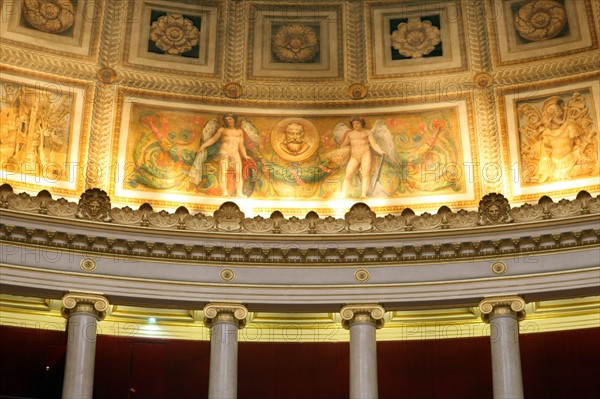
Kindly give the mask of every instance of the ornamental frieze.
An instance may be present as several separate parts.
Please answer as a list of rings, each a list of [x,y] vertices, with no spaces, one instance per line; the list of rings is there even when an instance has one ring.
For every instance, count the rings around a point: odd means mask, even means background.
[[[436,214],[425,212],[419,215],[407,207],[400,214],[376,215],[366,203],[356,203],[342,219],[331,216],[321,217],[314,211],[310,211],[305,218],[292,217],[286,218],[278,210],[267,218],[259,215],[252,218],[246,217],[235,202],[230,201],[223,203],[211,216],[201,213],[193,214],[186,208],[182,206],[172,213],[166,210],[156,211],[148,204],[144,204],[138,209],[111,207],[109,195],[97,188],[85,190],[77,204],[62,198],[55,200],[46,189],[33,196],[24,192],[17,194],[8,183],[0,186],[0,208],[26,213],[40,214],[69,219],[77,219],[121,225],[196,232],[231,232],[251,234],[288,234],[292,235],[323,234],[328,235],[347,234],[391,233],[407,231],[428,231],[471,228],[482,226],[497,226],[512,223],[524,223],[552,219],[560,219],[583,215],[600,213],[600,196],[593,197],[585,191],[581,191],[574,200],[561,199],[557,203],[547,196],[543,196],[536,205],[527,203],[511,209],[509,202],[502,194],[492,193],[485,195],[480,202],[477,212],[463,209],[454,212],[444,205]]]

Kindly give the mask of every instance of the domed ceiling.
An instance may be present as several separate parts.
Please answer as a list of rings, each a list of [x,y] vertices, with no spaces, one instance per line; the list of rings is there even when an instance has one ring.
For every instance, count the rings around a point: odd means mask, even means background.
[[[213,211],[226,201],[234,201],[246,214],[268,214],[274,210],[302,216],[312,209],[323,215],[345,213],[355,202],[365,202],[376,212],[398,212],[403,209],[474,208],[486,193],[499,192],[515,204],[549,195],[557,199],[574,196],[581,190],[600,192],[599,139],[600,55],[598,47],[599,0],[376,1],[152,1],[16,0],[3,2],[0,33],[1,91],[0,178],[15,188],[32,192],[48,189],[53,195],[76,199],[89,187],[105,190],[114,204],[174,209],[182,205],[195,211]]]

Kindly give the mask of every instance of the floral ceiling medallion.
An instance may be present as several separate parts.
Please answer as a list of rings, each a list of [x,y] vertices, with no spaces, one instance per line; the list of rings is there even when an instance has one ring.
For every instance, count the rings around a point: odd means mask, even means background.
[[[150,40],[154,41],[157,47],[168,54],[175,55],[187,52],[197,45],[199,41],[200,33],[196,26],[194,26],[192,21],[184,17],[180,14],[168,14],[160,17],[152,23],[150,33]]]
[[[533,41],[541,41],[553,38],[562,31],[567,21],[565,8],[560,3],[550,0],[534,0],[521,7],[514,17],[514,22],[515,28],[523,38]]]
[[[290,63],[305,63],[314,60],[319,52],[319,39],[317,33],[309,26],[302,24],[296,23],[280,27],[272,39],[272,50],[275,55],[280,61]]]
[[[23,0],[23,14],[27,22],[40,31],[51,33],[60,33],[68,29],[73,25],[74,19],[74,7],[70,0]]]
[[[430,21],[426,20],[422,21],[419,17],[408,18],[408,22],[398,23],[397,30],[393,32],[391,38],[393,48],[397,50],[402,55],[406,57],[419,58],[430,53],[434,50],[436,45],[440,43],[440,32],[438,28],[432,25]]]

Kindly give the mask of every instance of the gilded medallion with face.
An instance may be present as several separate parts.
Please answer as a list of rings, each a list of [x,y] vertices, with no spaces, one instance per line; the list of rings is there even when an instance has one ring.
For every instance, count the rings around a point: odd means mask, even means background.
[[[301,118],[287,118],[277,123],[271,133],[271,144],[276,154],[285,160],[292,162],[298,162],[306,160],[314,154],[319,145],[319,134],[316,127],[308,120]]]

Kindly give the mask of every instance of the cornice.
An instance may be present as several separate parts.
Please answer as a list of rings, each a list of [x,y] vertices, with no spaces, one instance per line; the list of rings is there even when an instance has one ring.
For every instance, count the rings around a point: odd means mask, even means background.
[[[147,203],[138,209],[110,207],[110,198],[100,189],[88,189],[81,197],[79,204],[62,199],[54,200],[46,190],[33,197],[26,193],[15,194],[9,185],[0,186],[0,206],[4,215],[0,230],[0,240],[12,245],[43,248],[59,252],[91,254],[113,254],[121,257],[231,264],[242,262],[252,264],[366,264],[379,265],[403,263],[440,262],[521,256],[529,256],[599,247],[600,229],[597,222],[600,211],[600,196],[593,198],[583,191],[575,199],[556,202],[545,196],[536,205],[526,204],[512,209],[503,195],[491,193],[482,198],[478,211],[461,210],[454,212],[444,206],[435,214],[425,213],[418,215],[406,208],[400,215],[394,214],[378,217],[365,203],[357,203],[341,218],[328,217],[322,218],[310,211],[305,218],[284,218],[279,211],[266,218],[262,217],[246,218],[234,202],[225,202],[211,217],[200,213],[193,215],[182,206],[173,213],[165,211],[155,212]],[[323,239],[328,245],[312,245]],[[488,212],[497,208],[498,212]]]
[[[188,232],[263,235],[292,235],[296,238],[300,236],[361,234],[365,235],[428,231],[447,231],[485,227],[497,228],[511,224],[511,229],[526,227],[532,223],[564,220],[600,214],[600,195],[593,197],[585,191],[581,191],[574,200],[563,199],[555,203],[548,195],[540,198],[537,204],[525,204],[512,208],[503,194],[489,193],[482,198],[477,211],[459,210],[454,212],[446,206],[441,206],[436,214],[425,212],[419,215],[409,208],[405,208],[401,213],[377,216],[366,203],[355,203],[342,219],[331,216],[321,217],[314,211],[308,212],[305,218],[292,217],[286,218],[277,210],[267,218],[259,215],[252,218],[246,217],[235,202],[226,201],[211,215],[200,213],[192,214],[183,206],[172,212],[163,210],[156,213],[149,204],[142,204],[137,211],[127,206],[121,208],[111,207],[110,197],[102,190],[95,188],[86,190],[77,203],[62,198],[55,200],[47,190],[42,190],[35,197],[23,191],[17,195],[9,184],[0,185],[0,209],[16,216],[37,215],[40,220],[48,219],[55,223],[61,220],[67,224],[75,220],[80,220],[92,226],[99,222],[104,222],[103,230],[117,230],[122,227],[131,226],[138,228],[158,229],[162,231],[184,231]]]

